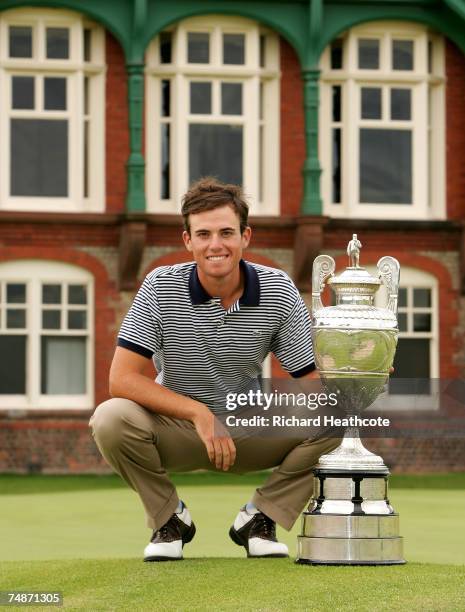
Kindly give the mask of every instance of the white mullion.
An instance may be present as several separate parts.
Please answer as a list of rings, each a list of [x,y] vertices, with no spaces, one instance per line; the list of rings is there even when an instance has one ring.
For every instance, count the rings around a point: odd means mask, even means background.
[[[412,118],[412,153],[413,157],[412,164],[412,196],[414,207],[421,219],[425,218],[427,213],[428,191],[428,181],[424,181],[424,173],[428,171],[428,118],[427,114],[428,102],[428,86],[426,80],[422,84],[412,88],[411,102]]]
[[[345,174],[344,192],[347,194],[344,198],[345,202],[345,212],[350,216],[357,216],[356,212],[359,205],[360,197],[359,181],[360,169],[359,159],[360,157],[359,145],[360,127],[360,89],[354,80],[350,79],[346,82],[347,92],[347,98],[346,107],[348,111],[345,115],[346,119],[345,126],[346,137],[343,142],[343,155]]]
[[[41,370],[42,366],[41,351],[42,304],[41,287],[41,281],[37,278],[33,278],[29,283],[30,293],[28,302],[29,310],[29,315],[28,319],[29,323],[28,344],[27,350],[28,350],[26,373],[27,382],[26,385],[26,395],[30,406],[34,406],[38,405],[41,392]]]
[[[321,102],[319,112],[319,149],[321,153],[322,169],[322,178],[321,182],[322,188],[323,205],[326,208],[333,206],[332,189],[332,149],[333,145],[332,136],[333,125],[332,116],[332,96],[331,98],[332,85],[322,81],[320,87]],[[329,133],[325,132],[329,129]]]
[[[72,202],[80,208],[82,208],[84,201],[83,179],[84,175],[83,152],[84,154],[83,121],[83,91],[84,85],[83,81],[84,77],[82,69],[76,73],[67,76],[67,112],[66,110],[68,125],[68,196]]]
[[[188,93],[188,80],[178,73],[175,78],[175,111],[173,125],[174,134],[172,140],[173,147],[172,152],[171,159],[176,161],[178,166],[177,171],[177,179],[173,183],[173,204],[176,211],[179,211],[181,197],[187,190],[189,182],[189,132],[188,110],[189,98],[186,94]]]
[[[243,183],[247,192],[250,196],[252,212],[258,211],[259,193],[259,187],[258,183],[259,177],[259,124],[258,120],[259,114],[259,92],[260,80],[258,76],[242,81],[243,97],[243,118],[242,122],[243,128]]]

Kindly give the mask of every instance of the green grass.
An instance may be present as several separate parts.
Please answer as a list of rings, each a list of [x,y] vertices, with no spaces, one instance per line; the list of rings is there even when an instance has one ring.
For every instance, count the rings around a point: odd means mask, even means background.
[[[10,589],[23,590],[58,590],[64,593],[64,608],[88,610],[250,610],[280,611],[296,610],[360,612],[417,610],[428,611],[456,611],[464,609],[465,595],[465,574],[463,568],[455,566],[414,564],[394,567],[321,567],[299,566],[286,559],[247,560],[216,558],[212,559],[193,559],[175,563],[144,564],[137,560],[88,560],[6,563],[0,568],[0,581]]]
[[[195,540],[185,548],[185,561],[180,563],[142,564],[141,552],[150,535],[138,497],[116,477],[0,476],[0,590],[62,590],[65,597],[65,607],[72,609],[99,610],[134,609],[203,610],[214,608],[221,610],[367,610],[465,610],[465,473],[416,477],[396,476],[391,477],[391,501],[401,517],[401,532],[404,537],[407,565],[399,567],[320,567],[296,566],[291,559],[246,560],[242,549],[229,540],[227,531],[240,505],[244,503],[266,475],[252,474],[240,476],[209,473],[173,476],[180,495],[188,504],[198,529]],[[300,527],[298,523],[290,534],[278,529],[278,536],[289,545],[291,555],[295,555],[296,537]]]

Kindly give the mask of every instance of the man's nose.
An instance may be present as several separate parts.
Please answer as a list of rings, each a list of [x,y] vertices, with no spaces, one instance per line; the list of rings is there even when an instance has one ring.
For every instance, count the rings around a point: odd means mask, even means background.
[[[211,236],[210,247],[212,249],[220,250],[222,247],[222,240],[220,235],[218,234],[214,234]]]

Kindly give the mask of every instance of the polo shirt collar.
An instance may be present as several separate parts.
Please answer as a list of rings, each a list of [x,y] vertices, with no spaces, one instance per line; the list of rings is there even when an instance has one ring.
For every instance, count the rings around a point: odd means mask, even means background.
[[[254,267],[249,264],[245,261],[240,259],[240,267],[244,274],[244,291],[239,300],[240,305],[253,306],[258,306],[260,298],[260,285],[258,275]],[[189,290],[192,303],[196,305],[205,303],[212,299],[200,282],[198,275],[197,265],[195,263],[189,277]]]

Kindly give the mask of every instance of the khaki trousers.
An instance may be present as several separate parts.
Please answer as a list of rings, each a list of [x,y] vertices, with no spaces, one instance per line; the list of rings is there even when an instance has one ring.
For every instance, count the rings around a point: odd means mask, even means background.
[[[209,460],[206,449],[190,421],[175,419],[154,413],[129,400],[114,397],[98,406],[90,421],[95,442],[106,461],[139,495],[145,508],[148,527],[158,529],[167,522],[176,509],[179,499],[167,472],[183,472],[201,469],[216,470]],[[316,439],[305,439],[237,434],[230,431],[237,450],[236,462],[229,472],[240,473],[275,468],[262,486],[256,490],[251,500],[258,509],[284,528],[290,530],[312,495],[313,489],[312,467],[317,463],[320,456],[334,449],[340,442],[340,437],[323,437]]]

